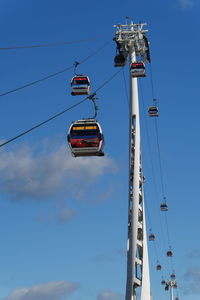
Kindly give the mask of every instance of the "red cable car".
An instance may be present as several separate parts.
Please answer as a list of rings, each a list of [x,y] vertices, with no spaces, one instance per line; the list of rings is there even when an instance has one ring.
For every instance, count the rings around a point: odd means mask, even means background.
[[[88,76],[81,75],[77,75],[73,77],[71,81],[71,85],[72,89],[71,93],[73,96],[78,95],[88,95],[90,92],[90,81]]]
[[[79,120],[72,123],[69,129],[68,136],[68,140],[69,146],[73,156],[75,157],[82,156],[104,156],[103,148],[104,146],[104,139],[103,135],[102,130],[99,123],[96,120],[92,119],[87,119],[85,120]]]
[[[145,67],[144,63],[142,62],[133,62],[135,63],[131,63],[130,68],[130,70],[132,77],[144,77],[146,76]]]

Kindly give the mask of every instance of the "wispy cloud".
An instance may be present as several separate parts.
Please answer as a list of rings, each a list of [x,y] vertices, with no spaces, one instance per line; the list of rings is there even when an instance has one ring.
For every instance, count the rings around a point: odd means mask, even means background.
[[[184,276],[186,281],[185,287],[184,289],[184,293],[187,294],[200,294],[200,268],[192,268],[188,269]]]
[[[188,253],[187,252],[187,257],[191,259],[199,259],[200,257],[200,249],[196,249],[192,251]]]
[[[1,300],[59,300],[63,299],[64,296],[66,298],[65,299],[79,288],[79,284],[75,283],[71,283],[66,281],[58,281],[56,282],[51,282],[44,284],[36,285],[29,288],[25,287],[26,288],[21,288],[15,289],[6,297],[5,298],[1,298]]]
[[[76,215],[75,211],[70,208],[69,209],[66,205],[64,206],[59,208],[55,213],[47,215],[48,214],[40,214],[37,216],[37,220],[43,222],[51,222],[53,221],[62,224],[64,224],[70,221]]]
[[[34,151],[31,147],[25,146],[13,151],[0,150],[0,190],[11,198],[16,200],[23,199],[32,199],[37,200],[46,199],[61,191],[70,191],[70,194],[76,197],[81,198],[85,190],[91,184],[100,176],[106,173],[111,173],[115,172],[116,168],[115,164],[112,159],[107,157],[73,158],[64,146],[60,146],[52,148],[50,144],[43,144],[42,148],[38,151]]]
[[[104,254],[100,254],[98,255],[93,259],[97,262],[103,262],[101,261],[109,262],[116,261],[116,259],[120,258],[118,257],[123,257],[125,256],[127,252],[126,249],[118,249],[120,250],[115,250],[110,253]]]
[[[181,8],[185,9],[189,9],[193,8],[194,4],[194,0],[178,0],[178,2],[181,7]]]
[[[120,300],[124,299],[123,295],[120,294],[116,292],[113,292],[109,290],[103,290],[105,291],[100,292],[97,297],[97,300]]]

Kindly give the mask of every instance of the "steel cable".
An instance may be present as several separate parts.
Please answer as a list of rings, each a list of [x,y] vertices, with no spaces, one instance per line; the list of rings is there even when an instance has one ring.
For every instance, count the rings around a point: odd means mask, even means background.
[[[2,47],[0,47],[0,50],[11,50],[28,49],[35,48],[48,47],[61,46],[65,45],[72,44],[80,43],[97,39],[97,38],[102,35],[98,35],[100,36],[96,36],[86,39],[84,39],[72,41],[67,41],[54,43],[40,44],[29,45],[19,46]]]
[[[0,94],[0,97],[5,96],[7,95],[15,92],[30,86],[34,85],[38,83],[46,80],[56,76],[69,70],[74,68],[74,65],[72,65],[72,66],[64,68],[64,69],[54,73],[46,76],[37,80],[31,82],[16,88]],[[111,41],[109,40],[110,41],[103,44],[103,45],[94,52],[93,52],[80,62],[80,64],[84,63],[85,62],[89,59],[95,55],[108,45]]]
[[[7,144],[27,134],[35,129],[36,129],[54,119],[72,109],[81,104],[90,98],[91,98],[91,95],[87,97],[73,105],[62,111],[42,122],[23,132],[12,138],[7,141],[4,142],[0,144],[0,147],[2,147]],[[101,86],[96,89],[92,95],[96,95],[96,92],[103,88],[106,84],[110,82],[121,70],[120,68],[117,72],[116,72],[104,82]]]

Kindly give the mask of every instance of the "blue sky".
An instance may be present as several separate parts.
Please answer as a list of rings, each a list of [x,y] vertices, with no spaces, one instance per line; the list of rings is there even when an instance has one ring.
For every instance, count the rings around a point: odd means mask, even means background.
[[[93,115],[93,106],[88,101],[23,137],[1,148],[0,153],[0,233],[1,240],[0,271],[0,300],[124,300],[126,276],[126,256],[128,185],[128,65],[98,92],[98,117],[105,135],[105,158],[73,158],[69,152],[66,137],[68,129],[72,121]],[[1,39],[0,48],[14,46],[45,44],[68,41],[88,40],[83,42],[54,47],[11,50],[0,50],[1,62],[1,72],[0,94],[64,69],[73,65],[74,61],[82,61],[108,42],[103,49],[79,66],[78,70],[90,77],[93,92],[117,71],[113,66],[116,46],[112,40],[115,33],[114,24],[125,23],[126,15],[135,22],[147,22],[148,36],[150,43],[154,89],[159,108],[158,130],[165,191],[169,206],[168,219],[171,246],[174,252],[173,264],[177,277],[179,299],[196,300],[200,298],[200,290],[199,195],[199,111],[200,105],[198,100],[199,88],[198,59],[200,42],[198,32],[200,26],[199,11],[200,5],[197,0],[139,1],[90,1],[51,1],[1,0]],[[147,65],[147,77],[141,80],[139,89],[141,117],[143,166],[145,178],[145,199],[148,211],[147,225],[156,235],[156,246],[163,273],[155,271],[156,257],[154,244],[149,243],[150,268],[153,299],[169,299],[169,295],[160,284],[162,274],[168,278],[173,270],[165,253],[167,249],[166,225],[158,210],[162,198],[154,121],[147,118],[148,106],[152,104],[150,69]],[[55,77],[1,97],[0,121],[1,125],[1,141],[5,141],[58,113],[82,99],[70,96],[70,81],[73,74],[72,69]]]

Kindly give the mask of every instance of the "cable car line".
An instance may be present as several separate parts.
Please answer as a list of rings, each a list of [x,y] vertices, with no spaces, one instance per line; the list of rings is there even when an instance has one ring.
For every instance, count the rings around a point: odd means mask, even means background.
[[[151,86],[152,94],[152,98],[155,99],[155,94],[154,89],[153,78],[152,67],[152,63],[149,64],[150,68],[150,74]]]
[[[71,67],[68,67],[64,69],[49,75],[34,81],[26,84],[17,88],[10,90],[1,94],[0,93],[0,97],[5,96],[7,95],[15,92],[25,88],[28,87],[29,87],[38,83],[46,80],[56,76],[65,72],[73,68],[73,66],[69,66]]]
[[[161,157],[159,141],[158,130],[157,121],[155,118],[155,124],[156,136],[158,152],[159,167],[160,171],[160,175],[161,185],[163,200],[164,203],[162,204],[166,204],[166,199],[164,187],[164,179],[161,161]],[[167,216],[165,213],[165,219],[166,227],[168,242],[168,243],[171,248],[171,241],[169,232],[169,228],[168,223]]]
[[[168,207],[166,203],[166,200],[164,186],[163,174],[161,162],[161,156],[159,143],[158,130],[157,121],[155,117],[155,127],[157,143],[158,152],[159,160],[160,175],[161,179],[161,184],[162,192],[164,203],[160,204],[162,205],[166,205],[165,209],[160,209],[164,211],[165,211],[165,220],[167,235],[169,245],[169,249],[167,252],[167,256],[170,257],[170,262],[172,270],[171,279],[173,274],[175,277],[175,271],[173,261],[173,255],[170,238],[168,222],[166,211],[168,211]],[[151,85],[153,101],[157,101],[156,100],[154,96],[154,92],[153,77],[151,66],[151,64],[150,63]],[[177,288],[177,284],[175,280],[176,289]],[[178,300],[178,291],[176,299]],[[157,108],[157,106],[152,107],[155,108]],[[162,282],[165,282],[163,279]],[[158,113],[158,110],[157,111]],[[166,290],[166,287],[165,288]]]
[[[70,41],[59,42],[55,43],[41,44],[30,45],[18,46],[4,47],[0,47],[0,50],[13,50],[26,49],[37,48],[48,47],[61,46],[71,44],[75,44],[89,41],[97,39],[99,39],[97,38],[103,35],[96,35],[98,36],[90,37],[92,38],[78,40]]]
[[[68,111],[74,108],[84,102],[89,98],[87,97],[77,103],[69,107],[63,111],[57,114],[42,122],[25,131],[18,135],[5,142],[1,144],[0,143],[0,147],[1,147],[21,137],[34,130],[54,119]]]
[[[139,85],[142,102],[143,111],[144,113],[144,121],[146,134],[147,138],[147,142],[149,151],[148,152],[150,159],[150,163],[152,171],[152,175],[154,184],[155,193],[157,204],[159,207],[158,194],[157,183],[156,179],[154,166],[153,163],[153,158],[151,149],[150,138],[149,132],[147,124],[146,116],[145,111],[144,99],[143,95],[142,86],[140,80],[139,81]],[[165,250],[166,248],[166,242],[163,227],[161,219],[161,215],[159,214],[160,227],[162,236],[163,238],[163,246]]]
[[[141,95],[142,105],[144,116],[145,132],[146,130],[147,142],[149,151],[148,152],[150,157],[149,161],[151,166],[153,179],[155,192],[155,198],[157,202],[158,207],[159,205],[158,194],[156,177],[155,176],[155,172],[153,162],[152,153],[151,149],[149,132],[147,124],[145,109],[143,93],[141,82],[139,79],[139,90]],[[159,217],[160,227],[162,239],[163,252],[165,253],[166,249],[167,249],[166,245],[167,245],[166,239],[166,235],[165,235],[161,218],[161,212],[159,212]],[[160,261],[158,255],[156,244],[156,240],[154,241],[155,253],[157,261]],[[147,203],[146,201],[147,213],[147,215],[150,226],[150,229],[152,229],[150,218],[150,213],[149,215]],[[168,272],[170,271],[170,267],[169,260],[165,261],[167,262]],[[162,267],[162,278],[164,278],[163,269]]]
[[[21,137],[38,128],[52,120],[60,116],[70,110],[76,107],[84,102],[89,99],[91,98],[89,97],[96,95],[96,92],[103,88],[106,84],[110,82],[121,70],[120,68],[117,72],[116,72],[110,77],[99,87],[98,87],[92,95],[87,97],[73,105],[64,110],[65,111],[60,112],[44,121],[23,132],[12,138],[0,144],[0,147],[2,147],[7,144]]]
[[[1,94],[0,93],[0,97],[5,96],[12,93],[16,92],[27,87],[29,87],[38,83],[49,79],[67,71],[74,68],[74,65],[67,67],[59,71],[52,74],[46,76],[37,80],[31,82],[16,88],[8,91]],[[107,42],[104,44],[94,52],[93,52],[84,59],[83,60],[78,63],[81,64],[85,62],[89,59],[95,55],[108,45],[111,41],[111,40],[108,42]]]
[[[158,130],[157,121],[155,118],[155,122],[156,138],[158,151],[158,155],[159,165],[160,173],[161,177],[160,175],[161,184],[162,194],[164,202],[166,202],[166,199],[164,185],[163,172],[162,168],[161,159],[160,147],[159,143]]]
[[[89,55],[84,59],[80,61],[79,60],[79,64],[81,64],[88,60],[89,59],[94,56],[108,45],[113,41],[111,40],[110,40],[105,43],[99,48],[95,51]]]
[[[161,277],[162,279],[166,277],[165,275],[164,277],[163,269],[159,262],[160,262],[158,253],[155,235],[153,233],[150,215],[148,207],[148,203],[146,202],[147,219],[148,219],[150,235],[149,233],[149,240],[152,241],[153,241],[155,254],[156,260],[157,261],[156,270],[162,271],[161,272]],[[150,145],[150,141],[147,123],[146,121],[146,117],[144,105],[144,100],[142,88],[140,80],[139,81],[138,79],[141,96],[143,108],[143,110],[145,118],[144,117],[145,122],[145,126],[147,138],[148,145],[150,158],[151,165],[152,169],[154,184],[156,195],[157,197],[157,192],[158,192],[156,188],[157,186],[155,178],[155,175],[153,163],[151,149]],[[163,240],[163,248],[164,252],[165,252],[167,248],[166,245],[165,237],[161,219],[161,213],[159,213],[160,226],[162,234]],[[172,261],[167,260],[168,272],[169,274],[170,272],[170,266],[173,268]],[[125,83],[126,94],[127,96],[127,90],[126,85]],[[157,203],[158,201],[158,207],[159,205],[158,198],[156,197]],[[124,75],[124,68],[123,70],[123,77]],[[170,261],[171,261],[171,265],[170,265]],[[125,77],[124,80],[125,82]],[[128,101],[128,96],[127,99]]]

